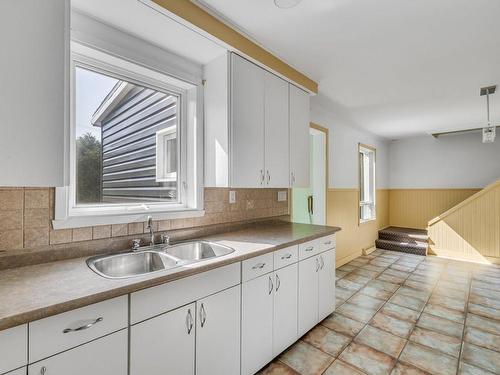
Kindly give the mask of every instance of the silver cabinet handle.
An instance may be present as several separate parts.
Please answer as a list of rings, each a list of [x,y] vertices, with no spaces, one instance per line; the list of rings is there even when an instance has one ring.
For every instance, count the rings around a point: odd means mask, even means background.
[[[63,333],[77,332],[80,331],[85,330],[90,328],[96,324],[103,321],[103,317],[100,317],[87,324],[74,329],[70,328],[67,328],[63,330]]]
[[[316,258],[316,272],[318,272],[320,267],[320,264],[318,258]]]
[[[310,246],[306,248],[305,251],[309,252],[313,250],[314,248],[314,246]]]
[[[277,273],[276,276],[276,293],[279,290],[280,286],[281,282],[280,284],[280,279]]]
[[[271,276],[269,276],[269,296],[272,292],[274,287],[273,285],[273,282]]]
[[[201,304],[200,313],[201,327],[203,328],[206,322],[206,313],[205,308],[203,303]]]
[[[264,182],[265,177],[264,172],[261,168],[260,173],[260,184],[262,185]]]
[[[281,258],[282,260],[286,259],[290,259],[292,255],[290,253],[286,253],[288,254],[282,256]]]
[[[265,265],[266,264],[264,261],[263,263],[259,263],[253,266],[252,269],[262,269]]]
[[[40,373],[41,375],[45,375],[47,370],[45,366],[43,366],[40,371]]]
[[[193,319],[191,311],[191,309],[188,309],[188,312],[186,318],[186,322],[188,336],[191,332],[193,327]]]
[[[323,255],[320,256],[321,264],[320,269],[322,270],[324,266],[325,262],[324,264],[324,260],[322,256]]]
[[[294,185],[296,180],[295,179],[294,172],[291,172],[291,178],[292,186]]]
[[[270,182],[271,177],[270,176],[269,170],[267,170],[267,184],[271,183]]]
[[[331,240],[326,242],[325,241],[324,245],[329,245],[333,242]]]

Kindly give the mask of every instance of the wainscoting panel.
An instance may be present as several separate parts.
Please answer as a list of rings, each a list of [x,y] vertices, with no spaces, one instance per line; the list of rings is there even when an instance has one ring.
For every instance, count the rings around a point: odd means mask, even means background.
[[[377,216],[376,220],[360,224],[358,219],[359,195],[358,189],[328,189],[327,225],[339,226],[343,229],[337,233],[336,262],[337,267],[342,265],[362,254],[363,250],[373,247],[378,234],[378,230],[389,225],[389,190],[383,189],[377,190],[376,200],[377,208]]]
[[[480,190],[481,189],[391,189],[389,195],[389,221],[391,226],[395,226],[420,229],[426,229],[429,221],[438,216]]]

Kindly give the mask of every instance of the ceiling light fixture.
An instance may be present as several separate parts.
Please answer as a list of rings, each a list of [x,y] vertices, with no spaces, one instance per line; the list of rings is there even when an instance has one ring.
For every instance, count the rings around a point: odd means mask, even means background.
[[[292,8],[298,5],[302,0],[274,0],[274,4],[279,8],[283,9],[287,9]]]
[[[491,86],[487,87],[480,88],[480,96],[486,96],[487,108],[487,122],[486,126],[482,130],[482,143],[493,143],[495,139],[496,135],[496,126],[491,126],[490,115],[490,105],[489,96],[495,93],[496,89],[496,86]]]

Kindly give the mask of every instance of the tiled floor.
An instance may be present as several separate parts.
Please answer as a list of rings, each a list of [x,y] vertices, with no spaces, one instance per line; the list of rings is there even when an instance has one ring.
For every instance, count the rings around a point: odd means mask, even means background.
[[[464,374],[500,374],[500,266],[478,264],[448,260],[434,257],[425,257],[381,250],[377,250],[367,256],[362,256],[337,269],[337,311],[315,327],[262,371],[261,375],[302,374],[306,375],[363,374],[432,374],[441,375]]]

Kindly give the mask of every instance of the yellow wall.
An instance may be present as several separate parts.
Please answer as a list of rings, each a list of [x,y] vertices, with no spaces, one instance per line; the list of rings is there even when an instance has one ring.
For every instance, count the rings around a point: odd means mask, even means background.
[[[466,259],[478,261],[500,263],[500,180],[499,180],[443,215],[430,223],[429,228],[430,245],[431,251],[438,255],[462,259]]]
[[[237,50],[261,63],[269,68],[282,75],[313,93],[318,93],[318,84],[314,81],[281,60],[266,50],[236,31],[193,3],[188,0],[152,0],[156,3],[170,12],[178,16]]]
[[[336,258],[336,263],[337,267],[361,255],[363,250],[373,247],[374,243],[378,236],[378,230],[389,225],[389,189],[377,190],[376,200],[377,206],[377,220],[359,224],[358,214],[359,200],[359,193],[358,189],[328,189],[327,225],[339,226],[343,229],[337,233]]]
[[[389,222],[391,226],[395,226],[422,229],[426,229],[429,221],[439,215],[461,202],[478,191],[480,189],[391,189],[389,195]]]

